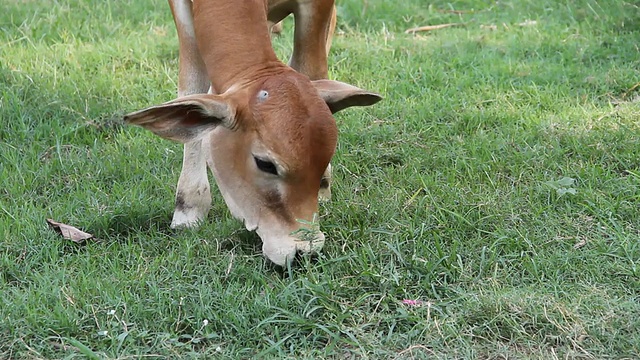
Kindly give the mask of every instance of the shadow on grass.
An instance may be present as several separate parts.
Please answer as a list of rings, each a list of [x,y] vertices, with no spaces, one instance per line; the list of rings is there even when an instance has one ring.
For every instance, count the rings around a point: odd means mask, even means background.
[[[170,216],[166,212],[159,209],[142,209],[130,208],[127,212],[114,214],[109,217],[100,218],[87,230],[99,239],[113,239],[126,238],[139,233],[159,233],[163,235],[173,235],[177,231],[169,227],[171,220]]]
[[[255,232],[246,230],[240,221],[232,219],[218,221],[212,220],[216,215],[210,215],[198,228],[182,228],[174,229],[170,228],[171,214],[165,211],[167,209],[142,207],[140,208],[131,208],[123,212],[99,219],[86,230],[101,240],[123,242],[129,239],[156,238],[163,238],[163,241],[171,241],[178,238],[193,238],[200,239],[209,246],[215,247],[221,252],[236,252],[242,254],[262,254],[262,241]]]
[[[220,244],[220,249],[224,251],[231,251],[235,249],[241,253],[248,254],[256,253],[257,254],[261,253],[262,249],[262,242],[259,236],[253,231],[249,231],[241,227],[240,229],[241,223],[234,220],[232,221],[238,224],[238,229],[234,231],[227,237],[226,241],[222,241]],[[215,226],[217,225],[208,223],[203,226]]]

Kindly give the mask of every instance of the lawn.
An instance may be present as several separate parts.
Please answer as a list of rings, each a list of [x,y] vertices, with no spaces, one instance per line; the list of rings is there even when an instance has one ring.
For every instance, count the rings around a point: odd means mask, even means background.
[[[283,270],[269,264],[260,253],[260,239],[232,218],[214,186],[214,204],[206,224],[194,230],[169,230],[182,156],[181,146],[122,123],[122,114],[175,98],[177,83],[177,40],[167,1],[4,0],[0,17],[0,359],[270,358],[333,359],[640,359],[640,5],[635,0],[460,0],[338,0],[338,26],[330,58],[330,76],[382,94],[386,99],[372,107],[348,109],[336,115],[341,135],[334,162],[333,200],[321,207],[321,228],[329,239],[318,258],[303,258],[296,267]],[[46,224],[48,218],[73,225],[97,236],[82,246],[63,239]],[[273,46],[283,59],[291,52],[292,20]],[[412,27],[454,23],[458,25],[410,35],[404,31]]]

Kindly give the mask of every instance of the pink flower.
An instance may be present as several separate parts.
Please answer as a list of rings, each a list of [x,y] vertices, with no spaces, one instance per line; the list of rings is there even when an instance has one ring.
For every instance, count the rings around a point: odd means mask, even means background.
[[[422,301],[418,300],[404,299],[402,302],[403,304],[411,306],[418,306],[422,304]]]

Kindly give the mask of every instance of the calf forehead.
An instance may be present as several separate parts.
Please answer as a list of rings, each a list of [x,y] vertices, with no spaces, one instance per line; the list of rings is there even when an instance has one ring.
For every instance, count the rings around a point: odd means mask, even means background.
[[[263,113],[284,114],[304,116],[308,116],[311,112],[321,111],[327,107],[326,105],[309,79],[293,71],[289,71],[266,79],[254,89],[254,102],[256,107]]]
[[[254,107],[260,135],[264,143],[281,156],[287,157],[292,166],[301,165],[310,161],[323,163],[328,162],[335,149],[337,138],[337,127],[334,119],[326,103],[321,98],[309,80],[283,77],[270,79],[256,90]]]

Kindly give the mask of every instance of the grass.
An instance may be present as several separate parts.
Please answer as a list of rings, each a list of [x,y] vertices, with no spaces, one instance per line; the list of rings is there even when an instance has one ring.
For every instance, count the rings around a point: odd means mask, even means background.
[[[260,254],[260,240],[232,219],[218,193],[207,224],[196,230],[169,230],[182,147],[121,123],[121,114],[174,98],[177,79],[177,40],[166,1],[7,1],[0,18],[0,359],[59,358],[282,358],[459,359],[640,358],[640,145],[640,7],[632,0],[395,1],[338,0],[339,27],[330,58],[330,76],[384,94],[386,100],[370,108],[348,110],[338,115],[340,141],[334,164],[333,200],[322,207],[321,227],[329,239],[322,254],[284,272],[270,266]],[[82,246],[66,242],[46,226],[47,217],[79,227],[100,239]],[[454,22],[465,25],[414,35],[404,34],[405,28]],[[273,45],[284,59],[291,50],[291,22]]]

